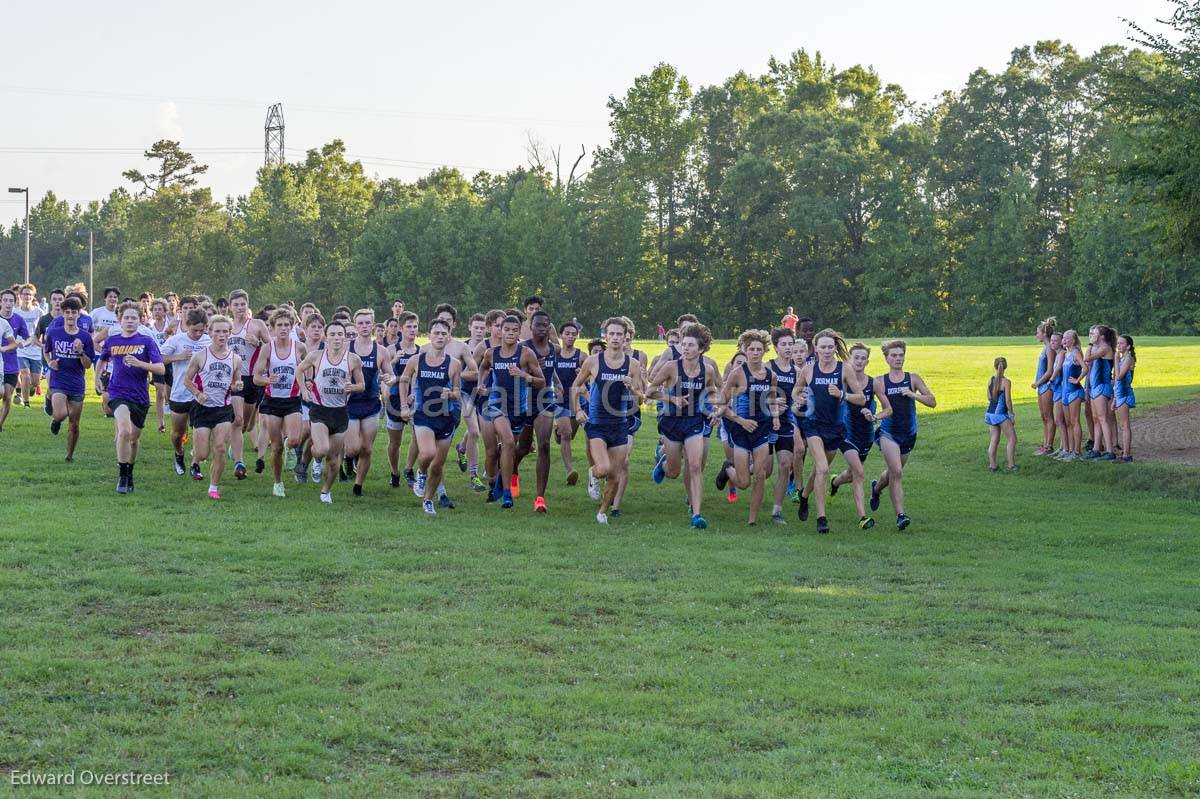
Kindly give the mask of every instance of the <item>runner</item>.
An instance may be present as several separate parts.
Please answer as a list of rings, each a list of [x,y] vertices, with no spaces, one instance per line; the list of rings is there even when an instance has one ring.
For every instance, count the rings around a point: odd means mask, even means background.
[[[207,493],[212,500],[220,500],[220,480],[223,473],[227,447],[235,429],[235,416],[232,404],[235,390],[242,385],[241,377],[244,365],[239,355],[230,348],[229,341],[232,331],[232,320],[227,316],[216,314],[208,318],[208,335],[212,342],[203,349],[194,352],[183,371],[183,385],[193,397],[190,414],[193,431],[193,456],[190,470],[193,480],[203,480],[201,465],[211,454],[212,462]],[[189,311],[188,320],[198,319],[200,314],[208,314],[202,308]]]
[[[643,379],[641,362],[624,351],[630,330],[624,318],[611,316],[602,324],[606,339],[604,352],[589,357],[582,365],[572,388],[572,402],[577,420],[584,426],[594,478],[607,481],[596,518],[598,523],[607,524],[609,511],[628,460],[628,452],[631,444],[630,421],[636,406],[643,398],[640,392]],[[587,397],[587,411],[583,410],[585,393]]]
[[[555,419],[555,436],[559,445],[560,453],[566,474],[566,485],[575,486],[579,478],[573,462],[572,441],[579,427],[579,422],[570,411],[568,394],[575,381],[579,369],[585,357],[575,346],[579,332],[579,324],[571,320],[562,324],[559,329],[562,345],[557,353],[554,365],[555,378],[561,389],[559,409]]]
[[[890,371],[882,376],[880,396],[886,396],[893,412],[881,422],[879,430],[879,447],[887,463],[887,469],[872,483],[870,507],[873,511],[878,509],[880,492],[888,487],[894,511],[897,515],[896,525],[898,530],[905,530],[912,521],[905,513],[902,479],[904,467],[915,445],[918,431],[916,402],[931,408],[936,407],[936,398],[918,373],[904,371],[906,344],[903,340],[885,341],[881,348]]]
[[[347,404],[348,426],[344,437],[347,472],[354,474],[353,496],[362,496],[364,483],[372,461],[373,449],[379,426],[379,418],[382,408],[381,387],[389,386],[395,377],[386,367],[393,359],[393,352],[373,339],[374,323],[374,310],[364,308],[357,310],[353,316],[355,336],[350,349],[358,358],[365,383],[365,389],[350,397]]]
[[[43,346],[49,370],[48,393],[52,406],[51,433],[57,436],[65,419],[68,423],[66,462],[72,462],[80,432],[79,425],[86,387],[86,372],[96,358],[91,336],[77,325],[83,304],[74,296],[60,303],[60,311],[64,318],[63,326],[46,334]]]
[[[661,483],[664,478],[677,479],[681,473],[685,455],[687,472],[684,482],[691,528],[707,529],[707,522],[702,514],[704,429],[706,421],[711,423],[721,412],[713,409],[706,413],[705,408],[722,408],[720,401],[715,407],[705,398],[716,396],[720,390],[716,371],[708,367],[701,355],[711,343],[711,334],[703,325],[689,324],[682,329],[677,345],[681,358],[669,362],[652,379],[646,396],[656,396],[661,400],[658,428],[664,440],[663,449],[652,475],[655,482]]]
[[[136,303],[129,302],[119,308],[120,332],[107,334],[99,360],[110,363],[111,373],[108,387],[109,403],[116,425],[116,451],[119,470],[117,494],[131,493],[134,488],[134,472],[139,440],[149,406],[148,376],[165,372],[157,344],[152,337],[139,332],[140,312]],[[97,375],[97,390],[100,391],[100,381]]]
[[[1052,389],[1052,378],[1054,370],[1055,347],[1051,344],[1055,336],[1056,318],[1051,316],[1039,324],[1036,329],[1036,337],[1043,345],[1039,353],[1035,375],[1035,380],[1031,387],[1037,391],[1038,404],[1043,426],[1043,442],[1035,452],[1036,455],[1046,455],[1054,452],[1054,442],[1056,430],[1054,408],[1054,395]]]
[[[1114,425],[1111,416],[1113,400],[1113,368],[1117,339],[1116,330],[1105,325],[1095,325],[1089,331],[1090,346],[1085,357],[1085,363],[1089,369],[1087,382],[1089,402],[1093,413],[1095,446],[1085,456],[1085,460],[1115,460],[1117,450]]]
[[[395,488],[399,487],[401,478],[399,460],[399,455],[403,441],[404,429],[407,423],[401,412],[404,406],[401,401],[400,393],[402,388],[398,380],[394,380],[388,388],[385,425],[388,436],[387,455],[391,470],[391,486]],[[391,372],[397,378],[402,375],[410,360],[418,354],[420,347],[415,343],[419,330],[419,319],[416,313],[402,311],[398,320],[400,325],[401,337],[392,355]],[[405,476],[410,489],[415,482],[415,473],[406,467]],[[403,388],[411,392],[411,383]]]
[[[272,313],[268,324],[273,337],[260,347],[255,363],[253,378],[255,385],[263,388],[264,398],[260,408],[261,418],[270,442],[273,485],[273,496],[282,498],[286,496],[282,475],[284,462],[284,435],[290,444],[300,440],[302,432],[302,419],[298,363],[304,359],[305,353],[303,345],[293,340],[292,331],[294,326],[293,313],[290,308],[280,308]]]
[[[462,380],[462,416],[465,423],[465,435],[456,448],[460,471],[467,471],[469,486],[475,491],[485,490],[486,486],[478,476],[478,442],[481,431],[481,419],[476,406],[478,382],[476,373],[475,378]],[[469,325],[469,337],[464,343],[466,351],[477,364],[477,353],[487,337],[486,315],[476,313],[472,316]]]
[[[864,498],[865,490],[864,464],[876,439],[875,423],[891,415],[891,407],[883,390],[880,378],[872,378],[865,373],[869,362],[870,350],[865,344],[859,342],[850,347],[849,354],[849,365],[862,388],[865,404],[861,407],[843,402],[844,441],[840,449],[849,468],[832,479],[830,487],[830,497],[834,496],[842,485],[850,483],[861,530],[869,529],[875,525],[874,518],[867,515]],[[878,396],[880,411],[876,413],[876,400]]]
[[[34,336],[39,348],[43,348],[50,325],[56,319],[61,316],[61,304],[65,296],[63,289],[56,288],[52,290],[49,296],[49,307],[46,313],[41,315],[34,330]],[[52,415],[50,392],[46,391],[44,406],[47,415]],[[43,371],[48,372],[48,365],[43,353],[42,361]]]
[[[722,416],[727,437],[733,448],[733,459],[723,463],[716,477],[716,488],[723,491],[731,481],[740,489],[751,487],[748,525],[755,526],[765,490],[765,484],[771,473],[772,461],[769,451],[769,438],[772,433],[779,434],[782,405],[779,401],[779,388],[774,371],[765,365],[763,357],[771,339],[765,330],[747,330],[740,335],[737,342],[738,350],[745,353],[746,361],[740,368],[732,371],[724,384],[722,392]]]
[[[414,358],[410,359],[398,380],[401,385],[399,396],[402,416],[412,421],[414,438],[419,448],[418,463],[422,477],[412,489],[422,499],[423,512],[436,515],[433,499],[442,483],[444,464],[459,420],[461,396],[461,363],[449,355],[445,348],[450,339],[451,327],[445,320],[437,318],[430,324],[428,345]]]
[[[172,382],[168,402],[171,413],[171,441],[173,449],[176,475],[186,475],[184,447],[194,404],[194,394],[185,376],[186,370],[194,355],[207,349],[213,342],[206,330],[209,322],[208,313],[185,302],[181,306],[180,312],[183,316],[183,329],[167,339],[160,351],[164,364],[172,373]]]
[[[771,519],[774,524],[786,525],[782,510],[784,500],[792,481],[795,447],[798,436],[795,427],[795,417],[791,407],[791,399],[796,383],[797,369],[793,360],[796,344],[794,332],[785,326],[772,331],[771,339],[776,355],[767,365],[773,373],[782,400],[779,418],[779,429],[770,433],[768,440],[769,454],[775,458],[778,466],[775,482]]]
[[[14,338],[14,346],[3,349],[3,393],[0,397],[0,432],[4,428],[18,384],[20,371],[18,349],[26,347],[31,336],[23,318],[15,313],[16,293],[11,289],[3,289],[0,293],[0,320],[5,324],[5,332]]]
[[[347,400],[349,394],[361,392],[366,387],[359,358],[348,350],[347,326],[343,322],[331,321],[325,326],[325,349],[309,352],[299,366],[298,371],[303,377],[303,389],[310,404],[310,419],[313,456],[326,459],[321,486],[320,501],[326,504],[332,503],[332,485],[337,480],[343,448],[343,437],[348,427]]]
[[[20,286],[18,292],[18,304],[14,313],[22,319],[28,332],[26,346],[20,347],[17,351],[18,364],[20,368],[19,380],[22,399],[25,407],[30,407],[30,399],[41,394],[42,352],[40,337],[37,332],[38,323],[43,314],[36,302],[36,288],[31,282]]]
[[[1005,357],[997,357],[994,361],[995,374],[989,378],[987,389],[988,401],[985,422],[989,428],[989,443],[987,451],[988,467],[991,472],[998,472],[997,457],[998,444],[1002,431],[1006,439],[1007,471],[1016,472],[1018,468],[1015,462],[1016,437],[1014,425],[1014,417],[1011,398],[1011,382],[1005,375],[1007,364]]]
[[[630,442],[625,452],[626,462],[617,477],[618,484],[612,499],[608,515],[615,518],[620,516],[620,507],[628,485],[629,473],[629,461],[634,445],[633,439],[642,426],[641,401],[634,405],[632,415],[628,418]],[[636,332],[633,321],[627,316],[621,317],[627,328],[624,345],[624,352],[634,358],[640,365],[631,387],[638,397],[644,397],[645,385],[649,375],[648,368],[648,356],[644,351],[634,348],[633,343]]]
[[[517,437],[533,422],[533,409],[531,391],[542,388],[546,383],[539,362],[532,350],[518,341],[521,325],[519,317],[510,314],[502,319],[502,344],[485,351],[480,368],[479,383],[489,387],[488,403],[485,416],[490,419],[499,450],[498,454],[488,451],[488,473],[497,475],[489,495],[489,501],[501,500],[501,508],[511,508],[513,504],[513,480]]]
[[[234,418],[231,446],[234,462],[234,475],[237,480],[246,479],[247,472],[244,462],[244,435],[254,430],[262,392],[253,380],[255,362],[261,345],[271,337],[265,323],[251,315],[248,292],[238,289],[230,293],[227,300],[232,320],[232,329],[228,344],[241,360],[243,367],[241,374],[242,382],[240,389],[235,386],[232,403]],[[255,468],[257,474],[265,470],[264,451],[258,450]]]
[[[1114,397],[1113,401],[1118,422],[1118,439],[1121,455],[1114,462],[1127,463],[1133,461],[1131,432],[1130,411],[1136,407],[1136,400],[1133,388],[1133,381],[1137,358],[1133,337],[1121,334],[1118,338],[1117,349],[1117,363],[1114,373]]]
[[[297,483],[304,483],[308,480],[310,460],[312,465],[312,478],[314,482],[320,480],[322,473],[322,464],[320,460],[311,458],[311,404],[301,392],[301,440],[296,444],[294,476]],[[311,303],[307,303],[301,308],[310,308],[308,315],[304,317],[304,331],[302,340],[306,355],[323,348],[325,321]]]
[[[796,334],[797,325],[799,318],[794,312],[793,306],[788,306],[784,315],[781,320],[782,327],[788,330],[794,337]]]
[[[523,458],[531,451],[535,436],[537,449],[536,472],[536,493],[533,505],[535,512],[546,513],[545,491],[548,483],[551,457],[550,441],[557,417],[564,412],[558,398],[564,393],[557,383],[555,368],[558,350],[548,337],[552,327],[549,314],[540,309],[533,312],[530,321],[530,337],[521,343],[530,348],[538,359],[545,380],[543,386],[536,390],[533,405],[533,423],[527,426],[520,436],[514,461],[514,475]]]
[[[103,305],[97,307],[92,310],[90,315],[94,342],[97,347],[101,346],[105,338],[109,335],[111,329],[118,326],[118,316],[116,311],[120,297],[120,290],[116,287],[107,287],[102,290]]]
[[[818,534],[828,534],[830,530],[825,510],[831,459],[841,450],[844,440],[843,403],[848,402],[861,406],[866,403],[862,385],[852,369],[844,368],[849,353],[844,338],[832,329],[825,329],[814,335],[816,358],[806,363],[798,374],[794,398],[797,404],[806,404],[807,414],[805,429],[808,451],[812,456],[814,470],[810,486],[802,490],[798,516],[801,521],[807,520],[810,496],[816,497],[817,522],[816,526]]]

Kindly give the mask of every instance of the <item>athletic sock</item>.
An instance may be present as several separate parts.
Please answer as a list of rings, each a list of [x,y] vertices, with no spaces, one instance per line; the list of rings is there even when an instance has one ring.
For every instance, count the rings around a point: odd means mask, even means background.
[[[474,477],[478,477],[478,466],[470,466],[469,469],[469,474]]]
[[[219,491],[218,486],[215,485],[210,483],[208,488],[209,492]]]
[[[782,506],[778,504],[774,504],[776,505],[773,505],[773,514],[778,514],[782,513]]]

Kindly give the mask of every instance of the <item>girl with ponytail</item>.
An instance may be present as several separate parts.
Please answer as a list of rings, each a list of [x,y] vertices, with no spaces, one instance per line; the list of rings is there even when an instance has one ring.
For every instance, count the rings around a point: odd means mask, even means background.
[[[997,459],[997,450],[1001,432],[1006,436],[1006,448],[1007,470],[1014,473],[1018,468],[1015,461],[1016,437],[1011,395],[1011,382],[1005,375],[1007,360],[1001,356],[994,360],[995,374],[989,379],[987,388],[988,404],[985,420],[989,427],[990,440],[987,452],[989,471],[998,472]]]
[[[1120,454],[1113,462],[1118,463],[1127,463],[1133,460],[1131,453],[1131,433],[1130,410],[1136,407],[1133,385],[1134,370],[1136,365],[1136,354],[1133,337],[1126,335],[1120,335],[1117,341],[1117,363],[1114,373],[1114,404],[1117,422],[1117,437]]]

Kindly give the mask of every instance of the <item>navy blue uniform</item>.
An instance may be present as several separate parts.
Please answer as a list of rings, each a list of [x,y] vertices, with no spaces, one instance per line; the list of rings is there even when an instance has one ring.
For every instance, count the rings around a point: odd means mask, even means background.
[[[397,380],[404,372],[410,360],[419,354],[419,348],[409,352],[404,352],[401,348],[402,344],[397,343],[396,358],[393,364],[393,373],[397,379],[389,388],[386,410],[388,422],[394,425],[390,429],[401,429],[405,423],[400,414],[401,409],[400,396],[401,386]]]
[[[530,348],[537,358],[546,382],[542,388],[536,390],[534,399],[533,412],[535,416],[544,414],[556,417],[565,415],[555,384],[554,377],[558,351],[553,342],[547,340],[547,351],[543,353],[539,352],[532,339],[528,339],[521,343]]]
[[[779,389],[786,401],[787,406],[780,417],[780,427],[778,431],[772,431],[769,437],[769,442],[772,447],[772,452],[776,450],[793,451],[796,422],[795,417],[791,409],[791,396],[796,384],[798,371],[794,364],[790,365],[789,369],[785,370],[780,367],[777,362],[771,361],[768,365],[773,373]]]
[[[873,415],[876,410],[873,379],[866,375],[866,385],[863,391],[867,403],[862,407],[846,402],[842,405],[844,424],[844,441],[840,451],[844,453],[853,450],[857,452],[861,462],[865,461],[875,440],[876,431],[873,422],[864,417],[862,410],[867,409]]]
[[[894,441],[899,447],[901,454],[907,454],[914,448],[917,436],[917,418],[914,399],[903,395],[903,389],[912,390],[911,373],[905,372],[900,380],[893,382],[890,378],[890,373],[885,373],[881,378],[887,397],[892,409],[892,415],[883,420],[879,429],[879,436]]]
[[[667,392],[669,396],[685,398],[683,408],[670,401],[663,401],[658,424],[659,433],[673,443],[684,443],[688,438],[704,435],[705,419],[703,408],[706,380],[706,368],[702,358],[698,363],[699,371],[695,377],[688,376],[682,359],[674,361],[677,371],[677,380],[674,386]]]
[[[350,420],[362,420],[377,415],[381,409],[378,354],[378,346],[373,340],[369,354],[359,355],[365,386],[364,390],[350,395],[347,405],[347,412]],[[352,344],[351,351],[355,350]]]
[[[746,390],[734,398],[734,411],[740,418],[758,422],[754,431],[748,431],[735,421],[728,418],[724,420],[724,429],[729,442],[736,448],[751,451],[767,444],[772,430],[772,418],[769,407],[772,392],[775,387],[774,376],[771,369],[764,369],[765,374],[762,378],[754,377],[747,363],[742,363],[741,368],[745,376]]]
[[[808,395],[805,429],[806,437],[819,437],[827,451],[840,450],[844,440],[844,428],[842,414],[842,407],[845,403],[844,397],[834,397],[829,392],[830,386],[836,386],[844,392],[843,371],[843,363],[837,362],[831,372],[822,371],[818,361],[813,360],[811,368],[812,376],[808,384]]]
[[[631,357],[624,354],[622,364],[618,367],[609,366],[605,359],[605,353],[597,355],[597,373],[590,388],[588,400],[588,421],[585,425],[585,433],[589,439],[598,438],[604,441],[607,447],[628,446],[631,435],[629,431],[630,418],[633,414],[632,399],[626,383],[630,370]]]
[[[451,388],[450,367],[454,359],[444,353],[441,363],[434,365],[430,364],[427,358],[427,353],[420,353],[414,381],[414,398],[415,406],[412,422],[414,428],[423,427],[432,430],[436,439],[443,440],[451,438],[460,421],[461,407],[457,400],[448,399],[443,396],[444,389]]]
[[[493,347],[491,351],[492,368],[490,372],[491,382],[485,414],[485,419],[494,420],[502,416],[507,418],[513,433],[518,435],[532,420],[532,405],[528,380],[508,374],[510,365],[520,368],[524,345],[518,343],[513,354],[506,356],[501,355],[501,346]]]

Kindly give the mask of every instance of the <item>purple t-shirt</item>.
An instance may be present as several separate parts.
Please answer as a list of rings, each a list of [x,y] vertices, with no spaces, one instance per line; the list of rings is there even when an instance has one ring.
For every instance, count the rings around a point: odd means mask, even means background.
[[[90,334],[94,333],[92,318],[85,313],[81,313],[78,319],[78,325],[81,329]],[[47,331],[58,329],[61,330],[65,324],[63,318],[60,314],[58,317],[54,317],[48,324]]]
[[[11,317],[5,318],[11,327],[17,340],[23,343],[31,335],[24,319],[14,312]],[[19,370],[17,350],[3,352],[3,373],[8,374],[16,374]]]
[[[126,366],[123,359],[127,355],[132,355],[139,360],[151,363],[161,363],[162,359],[158,346],[154,339],[142,334],[135,333],[131,336],[116,334],[105,339],[100,359],[110,361],[112,370],[107,389],[110,401],[121,399],[140,405],[148,405],[150,400],[147,385],[148,371],[137,367]]]
[[[48,330],[45,336],[43,348],[47,362],[57,359],[58,369],[50,371],[49,385],[51,390],[58,390],[68,394],[86,394],[85,370],[80,361],[80,357],[73,352],[73,344],[76,339],[81,341],[83,353],[91,360],[95,360],[94,344],[91,335],[81,329],[69,335],[61,324],[57,329]]]

